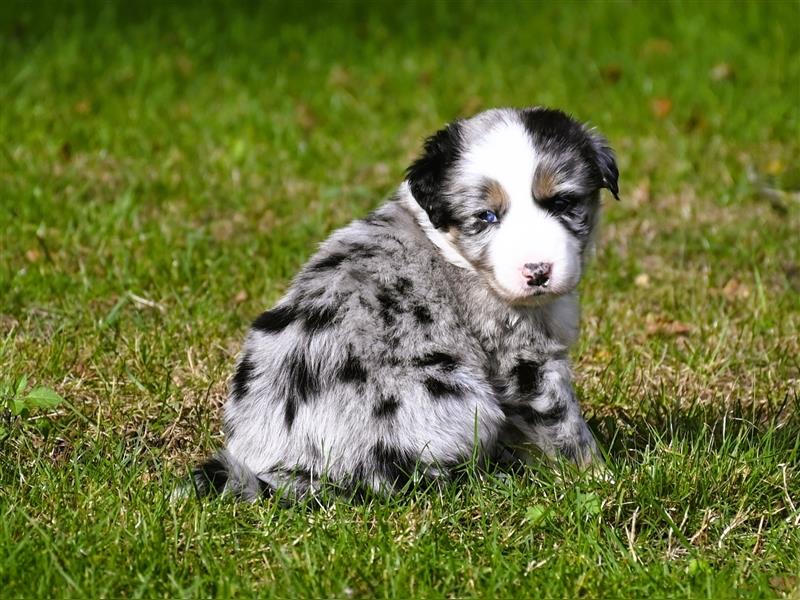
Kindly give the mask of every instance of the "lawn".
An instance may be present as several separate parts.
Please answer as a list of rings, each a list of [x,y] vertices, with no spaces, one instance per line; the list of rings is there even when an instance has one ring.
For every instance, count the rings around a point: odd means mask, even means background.
[[[513,597],[659,598],[800,597],[800,37],[799,3],[401,3],[293,4],[9,2],[0,9],[0,597]],[[619,155],[621,202],[606,198],[596,257],[582,285],[583,333],[573,355],[584,410],[607,453],[613,481],[597,481],[541,463],[512,478],[474,475],[437,492],[415,490],[392,500],[335,501],[324,508],[170,499],[194,462],[221,444],[220,411],[235,358],[249,321],[279,297],[293,274],[332,230],[368,212],[392,191],[426,136],[448,121],[493,106],[559,106],[604,131]],[[30,389],[53,388],[65,401],[19,411],[19,403]]]

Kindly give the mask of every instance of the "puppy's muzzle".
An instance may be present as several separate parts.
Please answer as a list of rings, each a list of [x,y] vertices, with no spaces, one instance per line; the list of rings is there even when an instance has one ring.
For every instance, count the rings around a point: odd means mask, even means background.
[[[526,280],[529,287],[546,287],[549,282],[552,269],[552,263],[526,263],[522,269],[522,273]]]

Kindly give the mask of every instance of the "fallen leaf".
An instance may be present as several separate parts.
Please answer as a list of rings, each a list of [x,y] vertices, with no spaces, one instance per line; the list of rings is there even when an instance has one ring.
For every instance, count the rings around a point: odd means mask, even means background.
[[[614,84],[618,82],[621,78],[623,73],[621,67],[615,64],[608,64],[610,65],[605,65],[600,68],[600,74],[603,79],[608,82]]]
[[[650,38],[645,43],[643,47],[643,53],[647,55],[666,55],[671,53],[673,49],[673,45],[671,41],[661,38]]]
[[[646,318],[647,323],[646,328],[647,334],[651,336],[660,335],[671,337],[678,336],[684,336],[690,334],[693,329],[691,325],[675,320],[668,320],[649,314]]]
[[[735,278],[731,278],[725,285],[722,290],[723,295],[729,300],[731,301],[739,299],[747,299],[750,295],[750,289]]]
[[[671,335],[687,335],[692,331],[692,327],[688,324],[677,321],[673,321],[666,325],[665,331]]]
[[[782,575],[778,576],[769,577],[769,584],[774,590],[788,593],[794,591],[798,586],[798,582],[800,581],[797,576],[791,575]]]
[[[210,227],[212,236],[216,241],[221,242],[227,241],[231,239],[237,230],[234,224],[229,220],[220,220],[212,223]]]
[[[636,286],[641,287],[648,287],[650,282],[649,275],[645,273],[641,273],[635,277],[634,282]]]
[[[234,296],[234,301],[236,304],[240,304],[244,302],[248,299],[248,295],[246,291],[245,290],[241,290]]]
[[[73,107],[74,111],[79,114],[84,115],[88,114],[91,110],[92,106],[91,107],[91,103],[88,99],[84,99],[75,103]]]
[[[352,77],[349,71],[340,65],[337,64],[332,67],[329,73],[328,80],[328,84],[334,87],[345,87],[351,83]]]
[[[673,106],[672,102],[669,98],[663,97],[654,99],[651,103],[651,111],[656,118],[662,119],[666,117],[671,113]]]
[[[311,108],[307,104],[299,103],[295,108],[295,120],[302,129],[308,131],[314,128],[317,124],[317,117]]]

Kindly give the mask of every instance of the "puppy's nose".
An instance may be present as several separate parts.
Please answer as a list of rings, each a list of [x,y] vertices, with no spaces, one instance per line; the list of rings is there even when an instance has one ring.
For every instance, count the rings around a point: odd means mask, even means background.
[[[526,263],[522,270],[523,275],[527,280],[527,285],[530,287],[547,286],[550,278],[552,267],[552,263]]]

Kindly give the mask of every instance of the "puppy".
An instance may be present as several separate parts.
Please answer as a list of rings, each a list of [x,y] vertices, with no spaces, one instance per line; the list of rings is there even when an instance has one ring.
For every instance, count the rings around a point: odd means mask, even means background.
[[[194,472],[198,494],[216,490],[248,500],[280,491],[283,498],[296,499],[315,493],[324,482],[343,490],[399,491],[408,481],[446,477],[468,460],[524,459],[529,448],[585,466],[598,458],[595,442],[583,418],[572,386],[568,350],[578,336],[579,312],[576,289],[592,244],[603,187],[618,197],[618,173],[613,152],[604,138],[556,109],[492,109],[467,120],[456,121],[431,136],[392,197],[371,214],[334,233],[302,269],[281,301],[254,320],[241,352],[225,409],[226,447]]]

